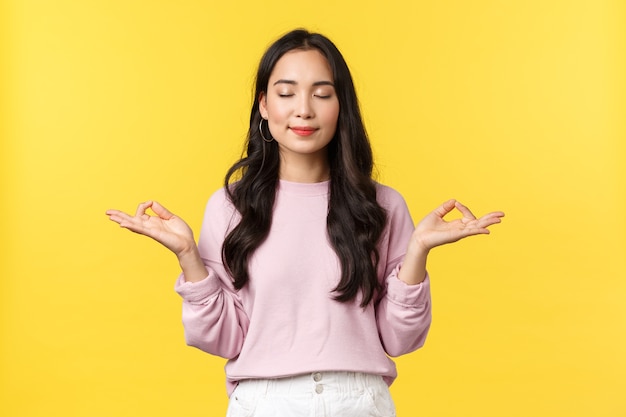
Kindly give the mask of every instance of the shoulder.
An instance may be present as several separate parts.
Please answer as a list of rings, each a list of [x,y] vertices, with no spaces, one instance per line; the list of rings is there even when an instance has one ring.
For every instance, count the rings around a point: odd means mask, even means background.
[[[406,203],[404,197],[396,190],[386,185],[375,182],[377,193],[377,200],[379,204],[383,207],[388,210],[392,210],[398,208],[402,208],[406,207]]]
[[[222,187],[213,193],[208,200],[206,207],[206,212],[214,215],[219,214],[229,216],[235,211],[235,209],[229,197],[227,192],[226,187]]]
[[[230,203],[227,192],[225,187],[222,187],[213,192],[208,201],[207,206],[211,206],[216,207],[224,206],[228,203]]]
[[[223,187],[214,192],[209,198],[205,208],[203,220],[203,231],[201,235],[208,233],[214,235],[222,239],[228,232],[238,221],[239,217],[235,208],[229,198],[225,188]]]

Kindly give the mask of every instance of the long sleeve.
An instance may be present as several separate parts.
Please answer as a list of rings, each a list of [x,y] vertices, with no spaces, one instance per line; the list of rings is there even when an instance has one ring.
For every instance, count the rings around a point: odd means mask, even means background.
[[[227,199],[224,190],[218,191],[208,202],[198,244],[199,251],[207,270],[207,277],[198,283],[187,283],[181,275],[175,287],[183,299],[183,321],[187,343],[209,353],[229,359],[225,367],[228,391],[232,392],[238,381],[251,378],[279,378],[311,372],[340,370],[378,374],[390,385],[397,376],[395,364],[390,358],[416,349],[424,343],[430,320],[430,296],[428,279],[417,286],[408,286],[396,278],[414,227],[403,198],[396,191],[378,184],[377,197],[387,212],[388,221],[379,243],[378,279],[383,289],[372,304],[363,309],[357,301],[342,303],[334,299],[335,289],[341,277],[341,263],[329,241],[326,228],[329,198],[329,182],[315,183],[293,183],[281,180],[277,191],[270,233],[249,260],[250,280],[240,291],[234,291],[230,276],[222,265],[221,250],[225,237],[239,221],[239,215]]]
[[[377,324],[383,346],[388,355],[395,357],[411,352],[423,346],[431,323],[431,310],[430,281],[428,277],[422,283],[415,285],[409,285],[396,278],[400,267],[397,267],[387,280],[385,294],[377,306]]]
[[[227,200],[224,191],[220,190],[213,195],[207,205],[198,244],[199,251],[207,270],[208,277],[197,283],[185,282],[182,273],[176,283],[175,289],[183,299],[182,318],[187,344],[198,348],[208,353],[230,359],[239,355],[249,326],[249,321],[239,297],[232,287],[231,280],[221,261],[221,249],[222,243],[234,219],[234,210]]]
[[[398,279],[398,273],[408,245],[409,240],[414,230],[414,225],[405,202],[401,195],[391,189],[380,186],[379,191],[379,202],[387,209],[388,221],[387,228],[379,246],[381,258],[385,263],[379,266],[379,274],[384,277],[382,293],[378,300],[376,307],[376,318],[379,335],[383,346],[387,354],[393,357],[402,355],[413,351],[419,348],[424,344],[431,322],[431,305],[430,280],[428,276],[422,283],[415,285],[409,285]]]

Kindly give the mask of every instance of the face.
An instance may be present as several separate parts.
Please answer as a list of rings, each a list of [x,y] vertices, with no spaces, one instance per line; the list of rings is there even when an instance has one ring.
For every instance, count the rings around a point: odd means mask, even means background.
[[[307,159],[327,160],[326,148],[335,134],[339,112],[339,103],[335,90],[331,69],[325,57],[318,50],[294,50],[283,55],[277,62],[270,76],[266,92],[259,97],[260,111],[262,117],[267,120],[271,134],[278,144],[282,163]]]

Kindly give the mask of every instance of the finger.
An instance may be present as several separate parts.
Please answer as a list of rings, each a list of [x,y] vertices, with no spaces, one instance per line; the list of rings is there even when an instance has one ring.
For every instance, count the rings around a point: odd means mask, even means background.
[[[120,216],[116,214],[110,214],[108,217],[110,221],[112,221],[119,224],[122,220]]]
[[[110,218],[108,219],[118,224],[122,227],[127,228],[130,223],[132,222],[133,218],[132,216],[124,212],[117,210],[111,209],[106,211],[106,215]]]
[[[505,216],[505,215],[503,212],[499,211],[495,212],[493,212],[483,215],[482,218],[493,217],[501,218]]]
[[[156,215],[165,220],[170,220],[175,215],[172,213],[159,203],[155,201],[153,202],[152,203],[152,209]]]
[[[481,227],[486,227],[493,224],[499,223],[502,221],[502,217],[504,217],[504,213],[500,212],[493,212],[495,213],[490,213],[480,218],[477,222]]]
[[[467,228],[465,229],[461,232],[462,236],[461,238],[465,238],[468,237],[482,234],[486,234],[486,235],[490,234],[490,230],[486,228],[477,227],[473,227],[471,228]]]
[[[489,218],[487,219],[482,219],[477,223],[477,227],[484,228],[486,228],[492,225],[496,224],[501,223],[501,222],[500,218]]]
[[[467,235],[465,236],[472,236],[482,234],[489,234],[491,233],[489,229],[485,228],[473,228],[466,231]]]
[[[457,201],[455,203],[455,207],[462,213],[464,217],[469,219],[471,220],[475,220],[476,218],[472,212],[464,205]]]
[[[109,214],[109,219],[117,223],[121,226],[126,228],[127,227],[133,223],[133,221],[134,217],[122,212],[117,212],[110,215]]]
[[[141,220],[139,218],[130,216],[124,217],[111,217],[111,220],[119,224],[120,227],[128,230],[132,232],[148,236],[151,236],[151,233],[149,229],[145,227]]]
[[[146,210],[152,206],[153,202],[152,201],[148,201],[138,205],[135,216],[136,215],[138,217],[143,215],[146,214]]]
[[[122,219],[130,217],[129,215],[121,211],[117,210],[107,210],[106,213],[110,220],[114,221],[119,223]]]
[[[435,209],[434,212],[438,217],[442,218],[447,214],[454,209],[456,201],[457,200],[451,199],[450,199]]]
[[[133,231],[136,229],[131,222],[131,221],[125,219],[112,217],[110,220],[116,223],[122,228],[127,229]]]

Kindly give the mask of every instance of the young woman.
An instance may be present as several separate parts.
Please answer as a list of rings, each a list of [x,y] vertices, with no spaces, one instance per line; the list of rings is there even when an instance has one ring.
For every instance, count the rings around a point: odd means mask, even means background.
[[[225,186],[209,199],[197,246],[192,232],[185,222],[153,200],[140,204],[134,216],[113,209],[107,212],[111,220],[132,231],[153,238],[175,253],[183,271],[175,287],[183,299],[183,318],[187,342],[207,352],[227,358],[226,370],[230,416],[395,416],[395,410],[388,388],[397,375],[392,357],[416,350],[424,343],[432,317],[426,258],[432,248],[470,236],[489,233],[487,227],[500,222],[503,212],[493,212],[477,219],[469,209],[453,199],[444,203],[414,226],[403,198],[396,191],[372,181],[372,152],[363,124],[352,79],[346,63],[334,44],[322,35],[296,29],[270,45],[259,65],[245,156],[226,173]],[[456,208],[464,217],[453,221],[444,220],[445,215]],[[145,213],[150,207],[157,216]]]

